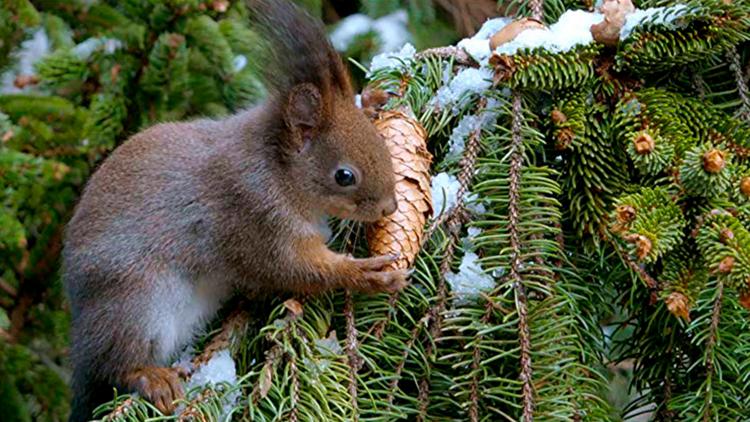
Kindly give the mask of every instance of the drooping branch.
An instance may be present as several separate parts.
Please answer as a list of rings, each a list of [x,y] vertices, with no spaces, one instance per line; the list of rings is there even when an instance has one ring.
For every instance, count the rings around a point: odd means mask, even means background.
[[[712,381],[715,371],[713,359],[714,351],[718,336],[718,327],[720,320],[724,286],[722,282],[718,282],[711,314],[711,322],[709,330],[709,335],[706,346],[705,363],[706,373],[706,377],[708,381],[708,391],[706,391],[703,418],[703,422],[708,422],[713,419],[710,413],[713,403],[713,392]]]
[[[348,390],[350,395],[353,410],[352,415],[352,422],[358,422],[358,414],[357,393],[358,389],[357,380],[357,374],[360,363],[360,359],[358,353],[358,347],[357,332],[354,317],[354,305],[351,291],[346,289],[345,296],[345,305],[344,312],[346,320],[346,328],[347,332],[346,341],[346,350],[348,359],[349,373],[349,381]]]
[[[730,62],[729,65],[730,69],[734,74],[739,96],[742,104],[738,112],[739,117],[746,121],[750,122],[750,91],[742,73],[741,61],[738,53],[736,47],[731,48],[727,54]]]
[[[468,67],[478,67],[479,65],[464,49],[453,46],[449,46],[445,47],[438,47],[427,49],[417,53],[416,58],[418,60],[430,58],[453,59],[457,65]]]
[[[508,228],[510,235],[511,258],[510,267],[510,277],[513,282],[516,299],[516,304],[519,320],[520,362],[521,366],[520,377],[522,384],[523,414],[523,422],[529,422],[533,421],[534,403],[534,396],[532,380],[531,349],[526,290],[520,273],[521,261],[521,251],[519,231],[520,182],[523,157],[523,139],[521,131],[522,119],[522,103],[520,93],[514,91],[512,109],[512,144],[510,170],[509,203],[509,221]]]
[[[475,172],[476,162],[480,149],[481,134],[482,128],[480,122],[477,127],[473,130],[469,137],[460,162],[460,171],[457,177],[459,188],[456,195],[456,205],[450,212],[445,223],[449,238],[440,267],[440,275],[437,288],[437,296],[435,304],[428,310],[427,320],[430,325],[429,330],[431,340],[426,347],[426,356],[431,356],[434,352],[434,345],[442,332],[443,313],[445,309],[448,294],[445,276],[451,271],[451,267],[461,230],[466,214],[464,202],[464,197],[473,178]],[[429,403],[429,393],[430,387],[429,380],[425,377],[420,383],[419,401],[420,405],[419,419],[426,417],[427,407]],[[481,99],[476,112],[480,115],[486,106],[486,100]]]

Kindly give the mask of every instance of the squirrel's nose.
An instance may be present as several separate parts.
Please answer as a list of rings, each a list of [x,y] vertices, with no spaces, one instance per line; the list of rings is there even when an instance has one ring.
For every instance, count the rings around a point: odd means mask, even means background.
[[[383,216],[387,216],[393,213],[397,210],[397,202],[395,197],[393,196],[392,196],[385,200],[381,209],[382,209],[382,214]]]

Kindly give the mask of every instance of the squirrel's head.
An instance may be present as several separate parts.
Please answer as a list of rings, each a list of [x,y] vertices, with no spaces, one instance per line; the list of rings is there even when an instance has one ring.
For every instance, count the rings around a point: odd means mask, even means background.
[[[299,183],[306,203],[315,204],[316,211],[335,217],[364,221],[374,221],[396,210],[392,161],[385,142],[368,119],[355,105],[352,96],[336,95],[327,96],[312,83],[302,83],[291,89],[283,106],[283,115],[286,135],[283,143],[286,168],[291,178]]]
[[[349,219],[373,221],[396,210],[393,167],[387,147],[370,122],[354,104],[353,92],[346,68],[329,41],[321,21],[310,16],[290,1],[272,0],[246,0],[260,31],[273,47],[266,50],[268,57],[263,60],[264,79],[270,89],[274,113],[271,118],[278,125],[281,153],[279,157],[286,177],[291,178],[290,187],[297,189],[302,204],[315,207],[313,212]]]

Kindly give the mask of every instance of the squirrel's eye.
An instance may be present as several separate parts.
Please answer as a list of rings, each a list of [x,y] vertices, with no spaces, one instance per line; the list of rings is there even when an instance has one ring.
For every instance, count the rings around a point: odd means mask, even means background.
[[[341,168],[336,171],[334,176],[337,184],[343,187],[354,185],[356,182],[356,178],[352,170],[345,168]]]

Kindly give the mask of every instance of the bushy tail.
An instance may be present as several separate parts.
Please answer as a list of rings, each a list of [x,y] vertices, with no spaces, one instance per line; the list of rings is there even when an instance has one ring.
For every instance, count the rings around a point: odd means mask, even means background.
[[[74,395],[71,407],[71,411],[68,422],[81,422],[90,421],[93,417],[93,412],[96,407],[112,399],[113,391],[111,387],[103,382],[94,381],[87,379],[86,375],[78,373],[80,371],[75,371],[73,375],[73,387]]]
[[[251,14],[254,26],[269,43],[269,56],[263,66],[266,85],[271,90],[282,94],[288,92],[296,85],[304,83],[311,83],[319,88],[323,95],[338,93],[349,96],[353,95],[347,72],[340,57],[331,44],[321,21],[309,15],[289,0],[246,0],[246,5]]]

